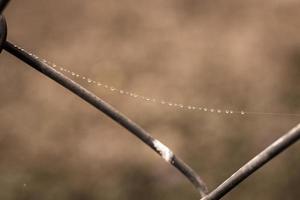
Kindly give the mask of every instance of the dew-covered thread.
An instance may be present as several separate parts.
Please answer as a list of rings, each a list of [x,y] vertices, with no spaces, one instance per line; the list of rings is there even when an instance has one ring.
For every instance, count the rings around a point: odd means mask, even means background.
[[[249,114],[254,115],[275,115],[296,116],[300,116],[300,114],[280,113],[275,113],[257,112],[237,111],[226,109],[225,110],[205,107],[206,106],[201,106],[183,105],[185,104],[171,102],[160,99],[153,98],[140,95],[136,93],[127,91],[113,87],[113,86],[102,83],[103,82],[96,81],[86,76],[83,76],[62,66],[59,66],[45,59],[41,58],[34,54],[30,52],[29,51],[29,55],[34,57],[35,58],[57,70],[76,79],[81,79],[85,81],[90,84],[92,84],[96,86],[101,87],[112,92],[131,97],[131,98],[140,99],[147,102],[150,102],[162,105],[171,107],[175,107],[182,110],[199,111],[208,113],[212,113],[230,115],[234,114],[243,115]],[[16,45],[13,45],[17,48],[22,51],[26,51],[24,49]]]

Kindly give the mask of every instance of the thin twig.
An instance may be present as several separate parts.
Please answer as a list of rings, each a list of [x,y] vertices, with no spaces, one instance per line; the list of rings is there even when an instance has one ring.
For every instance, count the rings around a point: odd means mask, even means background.
[[[9,0],[0,0],[0,13],[1,15],[3,11],[9,2]]]
[[[238,185],[249,176],[269,161],[290,146],[295,143],[300,139],[300,123],[297,126],[287,133],[278,139],[255,157],[234,173],[231,177],[226,180],[219,186],[214,190],[206,196],[200,200],[217,200],[221,198],[230,191]]]
[[[181,160],[175,156],[171,150],[154,138],[147,132],[134,122],[107,103],[88,90],[83,87],[54,69],[44,62],[43,62],[36,57],[24,50],[9,42],[4,42],[4,49],[13,55],[48,77],[52,79],[78,96],[96,108],[100,111],[104,113],[116,122],[125,128],[130,132],[136,136],[160,155],[169,163],[174,166],[186,177],[187,177],[200,193],[201,197],[205,196],[207,192],[207,188],[205,184],[199,176],[186,164]]]

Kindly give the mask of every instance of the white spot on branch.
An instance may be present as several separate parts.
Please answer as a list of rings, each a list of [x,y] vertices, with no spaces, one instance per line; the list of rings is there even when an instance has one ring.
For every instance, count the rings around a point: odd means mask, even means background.
[[[173,153],[170,149],[159,141],[158,140],[154,140],[153,142],[155,149],[159,152],[163,159],[170,163],[174,154]]]

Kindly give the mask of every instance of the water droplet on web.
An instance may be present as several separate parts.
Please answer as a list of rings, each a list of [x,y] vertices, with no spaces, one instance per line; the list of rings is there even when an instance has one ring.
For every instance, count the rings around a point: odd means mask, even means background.
[[[225,110],[211,108],[209,109],[206,107],[200,107],[194,106],[175,103],[158,99],[152,98],[148,96],[147,97],[132,93],[112,87],[112,86],[104,84],[101,83],[81,75],[67,69],[62,66],[62,67],[58,66],[55,64],[46,60],[47,59],[40,58],[36,55],[30,52],[28,54],[31,56],[36,57],[34,58],[39,60],[39,61],[58,69],[64,73],[64,72],[69,74],[77,78],[80,78],[87,81],[89,83],[93,83],[97,85],[97,86],[101,86],[110,91],[116,91],[120,93],[120,94],[124,94],[129,96],[133,98],[138,98],[149,102],[158,103],[167,106],[179,107],[179,108],[191,110],[197,110],[207,112],[218,113],[218,114],[222,113],[231,114],[238,114],[245,115],[246,113],[245,111],[241,111]],[[19,47],[16,48],[18,48],[22,51],[26,52],[23,48]]]
[[[110,87],[111,92],[112,91],[115,91],[116,89],[112,87]]]

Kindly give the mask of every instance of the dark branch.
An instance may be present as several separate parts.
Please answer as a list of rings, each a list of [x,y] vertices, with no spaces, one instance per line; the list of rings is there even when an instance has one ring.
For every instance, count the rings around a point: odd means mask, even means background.
[[[234,173],[231,177],[226,180],[219,186],[214,190],[201,200],[217,200],[221,198],[230,191],[238,185],[249,176],[269,161],[287,148],[291,145],[297,142],[300,138],[300,124],[294,128],[290,131],[278,139],[255,157]]]
[[[205,184],[197,174],[186,164],[181,160],[174,155],[168,148],[155,139],[147,132],[134,122],[107,103],[102,100],[94,94],[62,74],[51,67],[37,58],[27,52],[8,42],[4,42],[4,49],[13,55],[48,77],[52,79],[78,96],[108,116],[113,120],[125,128],[162,156],[165,160],[177,168],[183,175],[187,177],[200,193],[202,198],[207,192],[207,189]]]
[[[9,0],[0,0],[0,14],[2,14],[2,13],[9,2]]]

